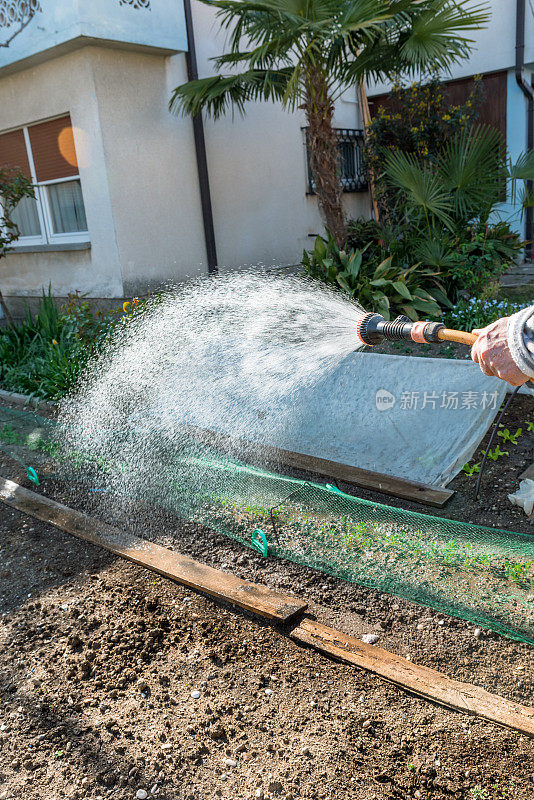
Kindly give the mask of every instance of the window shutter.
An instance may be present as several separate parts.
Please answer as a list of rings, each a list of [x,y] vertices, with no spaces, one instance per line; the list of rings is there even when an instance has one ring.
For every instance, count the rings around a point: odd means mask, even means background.
[[[31,174],[24,135],[23,130],[19,129],[11,132],[5,133],[0,135],[0,167],[19,168],[27,178],[31,180]]]
[[[70,116],[67,116],[31,126],[28,128],[37,181],[39,182],[74,176],[78,175],[78,166],[74,144],[74,140]]]

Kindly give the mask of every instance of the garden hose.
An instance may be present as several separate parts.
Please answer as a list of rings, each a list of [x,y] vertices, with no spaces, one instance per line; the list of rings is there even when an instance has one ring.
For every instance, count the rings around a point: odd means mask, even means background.
[[[378,313],[369,312],[359,317],[356,326],[356,333],[361,342],[366,345],[375,346],[385,340],[390,341],[410,341],[418,343],[438,343],[442,341],[459,342],[470,346],[474,344],[477,338],[476,334],[446,328],[444,324],[439,322],[421,321],[414,322],[409,317],[401,315],[392,321],[388,321]]]

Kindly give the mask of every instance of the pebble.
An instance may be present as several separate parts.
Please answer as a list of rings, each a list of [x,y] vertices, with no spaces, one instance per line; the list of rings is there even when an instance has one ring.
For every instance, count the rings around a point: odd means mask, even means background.
[[[198,699],[202,696],[201,695],[200,691],[196,690],[193,690],[190,695],[192,699]]]
[[[148,796],[148,792],[143,789],[141,789],[137,791],[136,796],[137,800],[147,800]]]
[[[268,790],[270,794],[282,792],[283,788],[281,783],[279,782],[281,781],[273,781],[268,785]]]
[[[368,719],[366,719],[362,724],[362,728],[365,729],[371,727],[372,722]]]
[[[264,796],[264,794],[263,789],[259,788],[256,788],[254,796],[259,800],[263,800]]]
[[[230,758],[225,758],[224,761],[225,766],[230,767],[235,767],[237,766],[237,762],[234,760]]]
[[[305,746],[302,751],[303,755],[306,756],[311,756],[311,751],[309,747]]]
[[[474,631],[474,636],[476,640],[480,639],[482,632],[480,628],[476,628]]]
[[[265,694],[268,696],[272,695],[273,691],[273,690],[267,688],[267,689],[264,690]]]
[[[144,691],[148,686],[147,682],[143,679],[139,679],[136,684],[139,691]]]
[[[372,645],[377,643],[380,639],[380,637],[376,634],[364,634],[361,638],[364,643],[370,644]]]

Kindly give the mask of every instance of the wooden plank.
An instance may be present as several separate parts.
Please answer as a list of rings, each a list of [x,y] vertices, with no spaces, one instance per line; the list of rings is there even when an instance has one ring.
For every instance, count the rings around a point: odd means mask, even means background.
[[[308,607],[299,598],[272,590],[265,586],[249,582],[205,565],[187,556],[127,533],[25,488],[12,481],[0,477],[0,499],[11,507],[37,518],[81,539],[102,548],[171,579],[219,600],[226,601],[266,618],[286,622],[304,611]]]
[[[453,490],[433,486],[372,471],[321,458],[232,437],[223,433],[194,426],[188,425],[183,427],[193,438],[206,444],[211,445],[225,452],[231,452],[242,458],[259,459],[265,464],[284,465],[338,480],[367,489],[437,507],[443,507],[454,494]]]
[[[519,480],[528,479],[534,480],[534,463],[525,469],[524,472],[519,476]]]
[[[309,645],[321,652],[369,671],[425,699],[468,714],[474,715],[534,738],[534,709],[513,702],[473,685],[457,681],[431,668],[420,666],[378,647],[366,643],[306,617],[290,634],[291,638],[301,644]]]

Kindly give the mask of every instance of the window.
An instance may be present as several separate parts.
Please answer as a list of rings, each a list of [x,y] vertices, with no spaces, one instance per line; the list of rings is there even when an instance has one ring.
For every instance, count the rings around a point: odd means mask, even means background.
[[[363,157],[364,134],[362,129],[335,129],[337,137],[339,158],[340,179],[344,192],[363,192],[368,190],[366,170]],[[311,163],[308,133],[308,129],[305,127],[307,163],[308,189],[309,194],[315,194],[315,183],[311,168]]]
[[[87,225],[71,122],[69,115],[32,125],[5,133],[0,135],[0,166],[17,167],[32,181],[35,188],[35,198],[24,198],[12,212],[12,219],[19,227],[20,237],[12,246],[68,244],[89,241]]]

